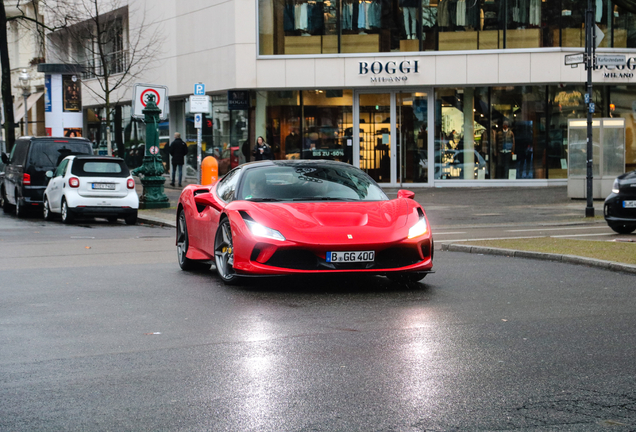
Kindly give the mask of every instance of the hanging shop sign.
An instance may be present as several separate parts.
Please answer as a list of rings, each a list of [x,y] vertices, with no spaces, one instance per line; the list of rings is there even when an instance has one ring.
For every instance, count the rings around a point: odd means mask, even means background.
[[[369,76],[372,83],[391,83],[407,81],[409,75],[419,73],[419,60],[405,60],[400,62],[392,61],[381,62],[379,61],[370,62],[362,61],[359,62],[359,75],[364,76]]]
[[[228,104],[228,110],[246,110],[250,108],[250,100],[249,91],[240,91],[232,90],[228,92],[227,98]]]

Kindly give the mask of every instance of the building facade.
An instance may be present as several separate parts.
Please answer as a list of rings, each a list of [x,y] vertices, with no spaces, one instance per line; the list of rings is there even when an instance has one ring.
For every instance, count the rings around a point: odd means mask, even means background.
[[[8,50],[11,72],[11,84],[14,100],[7,103],[13,103],[14,111],[14,120],[16,128],[16,136],[24,135],[25,129],[25,118],[27,121],[28,135],[44,135],[44,75],[37,72],[37,65],[44,62],[45,54],[45,47],[42,29],[37,27],[35,20],[42,22],[43,18],[40,13],[39,2],[21,2],[15,0],[4,2],[5,12],[9,20],[6,29]],[[26,105],[24,96],[25,90],[19,87],[19,76],[25,69],[30,79],[26,92]],[[23,15],[28,19],[14,19]],[[4,115],[2,111],[2,123],[4,123]],[[2,105],[7,102],[0,99]],[[4,128],[0,133],[4,135]],[[1,140],[6,139],[2,135]]]
[[[152,67],[137,72],[135,82],[168,85],[170,96],[170,119],[159,127],[166,143],[177,130],[192,144],[196,138],[192,114],[187,114],[185,101],[196,83],[204,83],[213,107],[203,126],[204,153],[218,158],[220,175],[250,156],[256,137],[261,136],[272,146],[276,159],[323,158],[339,160],[358,166],[384,186],[537,186],[565,184],[571,155],[582,147],[568,142],[567,120],[586,118],[585,86],[586,74],[584,66],[565,65],[564,56],[583,52],[585,0],[323,0],[236,0],[225,2],[154,0],[130,0],[125,29],[132,33],[142,20],[155,26],[165,36]],[[633,130],[636,113],[636,16],[606,0],[595,0],[594,18],[600,42],[597,54],[625,54],[628,64],[616,67],[602,66],[593,71],[595,118],[625,118],[624,143],[596,144],[613,146],[610,153],[624,162],[594,160],[596,172],[603,172],[605,166],[636,169],[636,138]],[[133,143],[143,140],[141,127],[129,118],[132,85],[118,93],[119,117],[111,119],[122,140]],[[102,138],[100,103],[87,90],[83,91],[86,130],[94,129],[98,140]],[[193,167],[196,159],[193,145],[190,163]]]

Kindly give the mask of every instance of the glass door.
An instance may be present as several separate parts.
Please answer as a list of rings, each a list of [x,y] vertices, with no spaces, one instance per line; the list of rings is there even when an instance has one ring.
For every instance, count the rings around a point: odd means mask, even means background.
[[[377,183],[387,183],[398,186],[407,183],[428,183],[428,163],[429,123],[428,92],[410,91],[388,91],[375,93],[358,92],[354,108],[354,127],[359,129],[359,167],[372,177]]]
[[[397,178],[400,185],[404,183],[426,183],[428,179],[428,97],[426,92],[398,92],[396,96],[396,128],[397,138],[396,142],[397,156]]]
[[[379,183],[391,183],[392,174],[391,164],[392,136],[392,95],[390,91],[383,93],[360,93],[358,109],[359,143],[359,167]]]

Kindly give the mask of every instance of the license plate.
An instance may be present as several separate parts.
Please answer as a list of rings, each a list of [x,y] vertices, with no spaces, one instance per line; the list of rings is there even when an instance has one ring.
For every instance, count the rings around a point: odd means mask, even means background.
[[[326,262],[373,262],[375,258],[375,251],[339,251],[337,252],[326,252]]]
[[[636,201],[632,200],[633,201],[623,201],[623,207],[626,208],[636,208]]]
[[[107,190],[115,190],[115,184],[109,183],[93,183],[92,185],[92,189]]]

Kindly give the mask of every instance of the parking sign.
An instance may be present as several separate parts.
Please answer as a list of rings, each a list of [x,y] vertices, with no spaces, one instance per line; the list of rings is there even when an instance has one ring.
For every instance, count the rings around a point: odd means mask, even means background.
[[[194,95],[205,95],[205,85],[202,83],[196,83],[198,84],[194,84]]]
[[[194,127],[198,129],[202,127],[202,114],[198,113],[194,115]]]

